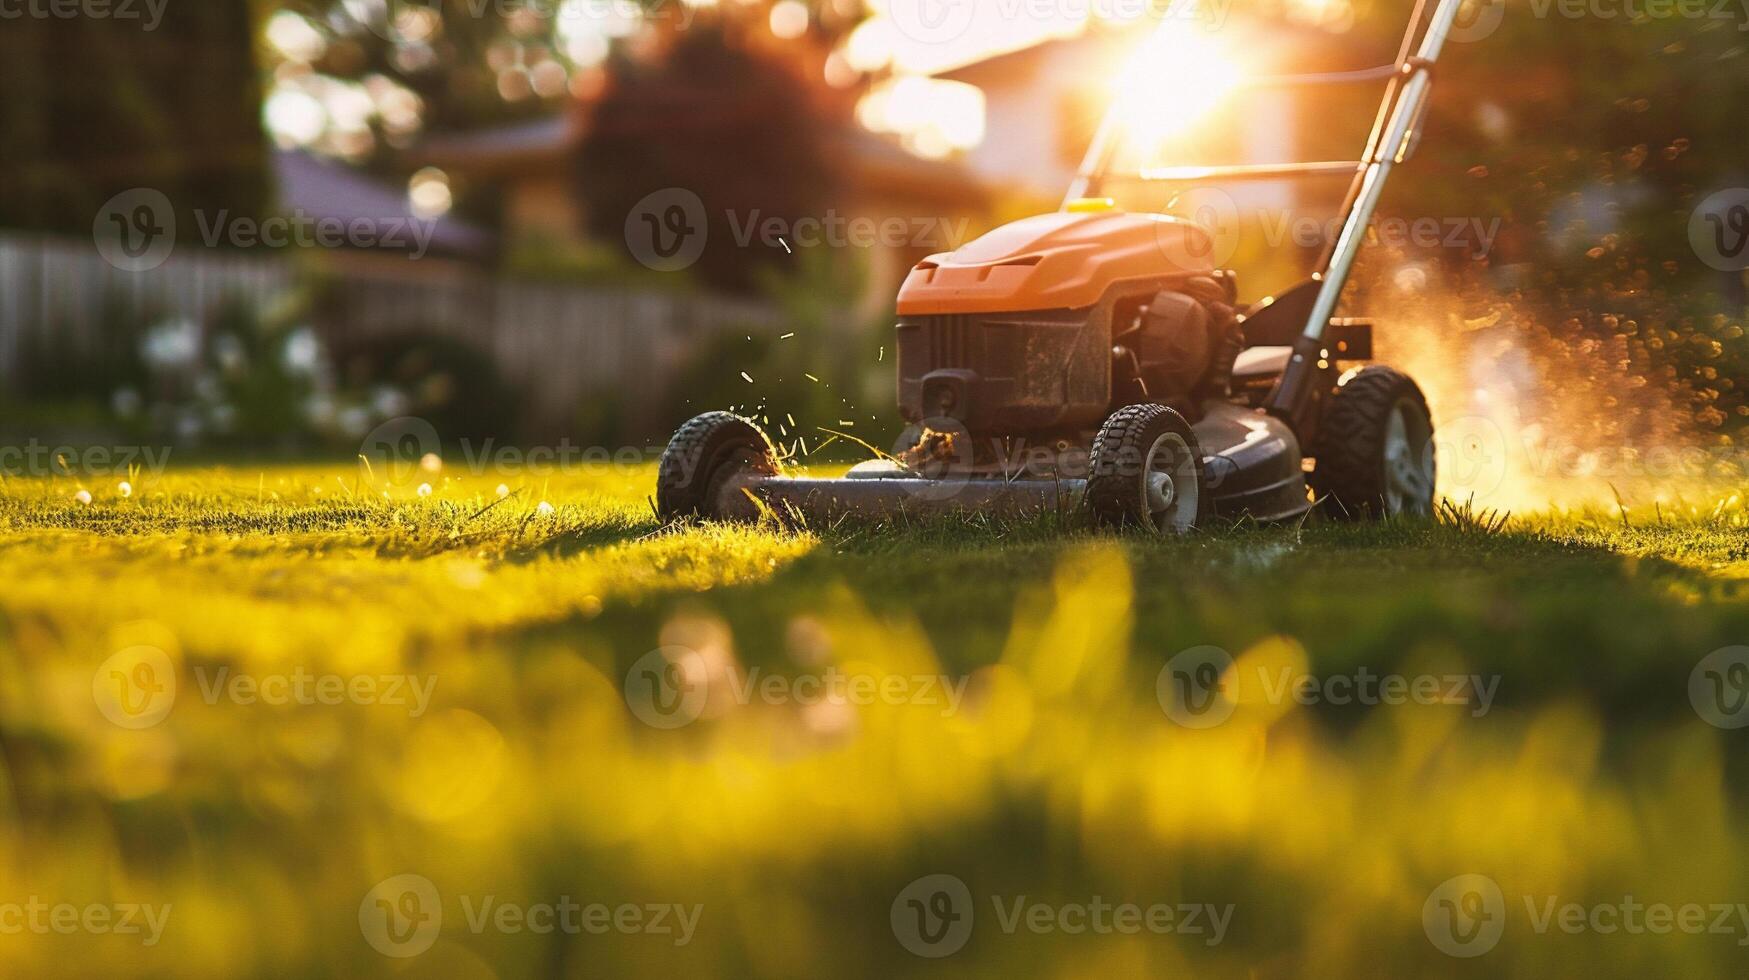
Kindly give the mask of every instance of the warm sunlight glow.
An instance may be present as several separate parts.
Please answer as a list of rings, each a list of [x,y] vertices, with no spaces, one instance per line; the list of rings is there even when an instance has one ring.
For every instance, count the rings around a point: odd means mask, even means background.
[[[1183,23],[1166,22],[1144,43],[1138,47],[1123,70],[1114,79],[1114,112],[1130,138],[1140,145],[1149,145],[1180,134],[1204,117],[1236,87],[1240,79],[1239,65],[1206,33]]]
[[[914,76],[901,76],[872,88],[857,105],[858,122],[872,131],[898,134],[907,149],[921,156],[939,158],[977,146],[984,139],[984,93],[974,86],[958,82]]]
[[[792,39],[801,36],[808,28],[810,15],[807,7],[798,0],[780,0],[770,8],[769,25],[773,35],[781,39]]]

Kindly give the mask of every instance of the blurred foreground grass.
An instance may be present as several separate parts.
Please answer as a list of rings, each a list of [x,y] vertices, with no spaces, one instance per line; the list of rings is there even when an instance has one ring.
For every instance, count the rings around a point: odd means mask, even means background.
[[[1233,528],[1166,543],[1055,527],[940,524],[879,529],[659,528],[647,503],[653,472],[609,467],[529,480],[433,476],[429,497],[399,487],[385,497],[341,467],[175,471],[80,503],[67,480],[9,481],[0,490],[0,778],[0,975],[395,976],[835,975],[1614,976],[1740,974],[1749,957],[1745,734],[1704,722],[1689,696],[1697,665],[1711,650],[1749,642],[1749,533],[1740,499],[1638,511],[1518,517],[1498,534],[1458,524]],[[1305,704],[1236,681],[1232,717],[1207,729],[1180,726],[1161,708],[1161,666],[1198,646],[1221,647],[1258,676],[1491,678],[1491,703]],[[1541,918],[1550,904],[1617,907],[1630,903],[1730,907],[1699,931],[1617,928],[1590,912],[1577,933]],[[1103,929],[1072,910],[1103,905],[1231,907],[1221,933]],[[170,906],[157,942],[81,921],[67,930],[29,906]],[[970,895],[969,933],[928,946],[937,896],[906,889],[924,875],[952,875]],[[641,685],[667,664],[708,681],[675,728]],[[1459,934],[1503,924],[1497,944],[1473,960],[1445,955],[1432,941],[1446,896],[1469,918],[1443,920]],[[892,696],[817,698],[792,680],[832,672],[891,682]],[[542,929],[521,910],[570,903],[608,908],[584,927]],[[1465,873],[1497,883],[1502,904],[1488,907],[1436,888]],[[274,678],[327,678],[303,697],[267,704]],[[670,904],[698,917],[683,938],[677,912],[656,929],[651,908]],[[1019,898],[1064,914],[1011,922]]]

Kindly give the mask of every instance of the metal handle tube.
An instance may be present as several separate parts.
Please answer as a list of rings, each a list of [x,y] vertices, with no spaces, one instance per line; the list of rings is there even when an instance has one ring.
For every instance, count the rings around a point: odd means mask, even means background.
[[[1410,72],[1392,109],[1388,123],[1369,151],[1370,159],[1362,173],[1348,214],[1320,277],[1321,284],[1285,372],[1267,400],[1268,411],[1301,431],[1311,394],[1312,365],[1319,356],[1324,331],[1334,313],[1393,165],[1406,155],[1412,129],[1417,126],[1432,83],[1431,71],[1458,13],[1462,0],[1438,0],[1416,59],[1410,63]]]
[[[1207,180],[1234,180],[1273,179],[1286,176],[1353,176],[1365,165],[1363,161],[1312,161],[1285,163],[1159,167],[1145,169],[1136,174],[1110,178],[1150,182],[1185,182]]]
[[[1431,67],[1436,60],[1458,13],[1462,0],[1440,0],[1419,51],[1419,63],[1415,64],[1394,109],[1379,150],[1368,164],[1355,203],[1342,228],[1323,276],[1323,282],[1303,332],[1306,339],[1318,340],[1335,309],[1393,165],[1401,158],[1400,150],[1407,146],[1411,129],[1419,119],[1431,85]]]
[[[1076,177],[1072,181],[1061,208],[1067,210],[1071,202],[1096,195],[1100,182],[1109,166],[1111,156],[1116,151],[1118,123],[1115,110],[1105,114],[1096,130]]]

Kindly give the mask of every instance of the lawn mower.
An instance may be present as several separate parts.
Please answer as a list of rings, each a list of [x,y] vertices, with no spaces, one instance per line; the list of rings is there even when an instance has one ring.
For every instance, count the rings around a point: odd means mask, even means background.
[[[864,462],[837,480],[788,476],[768,436],[751,420],[724,411],[699,415],[677,430],[660,461],[656,503],[661,518],[754,519],[764,514],[877,517],[947,511],[1011,514],[1082,511],[1099,523],[1177,534],[1218,519],[1296,520],[1318,503],[1339,520],[1431,514],[1435,479],[1433,425],[1423,393],[1410,376],[1371,361],[1371,322],[1333,315],[1389,173],[1414,152],[1437,58],[1462,0],[1418,0],[1393,64],[1351,71],[1258,78],[1245,84],[1277,86],[1383,83],[1384,93],[1359,160],[1113,171],[1120,124],[1110,112],[1099,127],[1061,210],[1002,225],[954,251],[930,256],[911,269],[896,299],[898,404],[909,427],[894,455]],[[1120,211],[1100,191],[1120,181],[1206,186],[1209,182],[1347,176],[1339,227],[1310,278],[1266,301],[1238,310],[1235,275],[1215,266],[1211,230],[1181,216]]]

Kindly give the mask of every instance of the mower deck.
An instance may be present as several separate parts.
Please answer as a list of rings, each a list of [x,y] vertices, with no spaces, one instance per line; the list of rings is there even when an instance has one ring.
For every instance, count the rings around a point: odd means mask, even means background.
[[[834,479],[742,474],[724,482],[717,492],[715,507],[724,518],[753,520],[766,508],[778,514],[828,520],[841,516],[865,519],[927,514],[977,513],[1019,518],[1047,514],[1070,515],[1080,506],[1087,483],[1084,475],[1004,477],[986,472],[950,472],[938,478],[924,477],[889,461],[862,463],[843,478]],[[1260,411],[1223,401],[1207,403],[1204,417],[1192,427],[1204,447],[1227,447],[1203,458],[1207,485],[1217,516],[1272,521],[1295,520],[1310,509],[1298,442],[1284,423]]]

